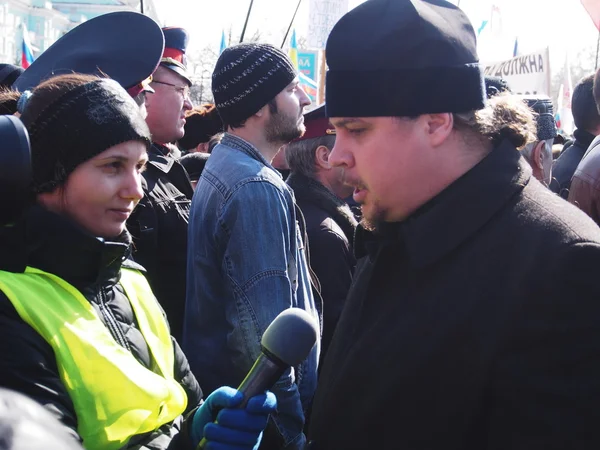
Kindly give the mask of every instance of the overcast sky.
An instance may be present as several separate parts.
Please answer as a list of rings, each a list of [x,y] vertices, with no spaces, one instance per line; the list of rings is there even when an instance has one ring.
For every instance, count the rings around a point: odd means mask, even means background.
[[[595,45],[598,36],[598,32],[579,0],[451,0],[459,5],[468,15],[476,30],[491,14],[491,5],[495,4],[501,13],[493,19],[496,25],[492,31],[488,24],[480,38],[479,54],[482,61],[489,62],[501,60],[511,56],[515,38],[518,37],[520,53],[526,53],[550,46],[551,65],[562,64],[568,49],[572,59],[583,47]],[[239,35],[243,26],[250,0],[154,0],[159,14],[165,25],[176,25],[186,27],[191,33],[190,47],[192,51],[210,46],[218,50],[222,31],[231,29],[234,35]],[[280,46],[297,4],[299,0],[254,0],[246,34],[247,38],[260,31],[262,40]],[[309,0],[302,0],[294,25],[299,38],[306,34],[307,28]],[[350,8],[360,4],[363,0],[349,0]]]

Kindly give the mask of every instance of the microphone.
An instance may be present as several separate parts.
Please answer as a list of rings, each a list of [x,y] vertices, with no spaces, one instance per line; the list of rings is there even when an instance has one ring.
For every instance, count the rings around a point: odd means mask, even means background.
[[[238,408],[244,408],[251,397],[262,393],[271,388],[287,369],[300,363],[306,358],[316,343],[320,328],[312,316],[302,309],[298,308],[289,308],[280,313],[265,330],[261,340],[261,352],[249,372],[237,389],[244,394],[244,398]],[[208,441],[204,437],[196,448],[203,449]]]
[[[266,329],[261,340],[261,352],[247,375],[237,389],[244,394],[244,399],[239,408],[244,408],[251,397],[262,393],[272,387],[288,368],[300,364],[308,355],[315,344],[320,330],[313,317],[304,310],[299,308],[289,308],[280,313]]]

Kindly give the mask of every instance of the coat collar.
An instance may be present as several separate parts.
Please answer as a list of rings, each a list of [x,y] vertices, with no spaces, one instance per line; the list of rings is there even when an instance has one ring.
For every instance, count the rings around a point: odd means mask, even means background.
[[[573,134],[576,142],[572,145],[576,145],[582,148],[584,152],[586,151],[596,136],[583,129],[576,129]]]
[[[231,148],[239,150],[270,168],[275,172],[281,177],[281,173],[276,170],[253,145],[241,138],[227,132],[224,134],[220,144],[225,146]]]
[[[503,141],[478,164],[422,207],[404,222],[385,225],[383,232],[376,235],[360,228],[356,236],[357,258],[373,252],[383,244],[396,241],[402,243],[412,264],[417,267],[422,267],[433,263],[455,249],[487,223],[509,200],[526,186],[531,178],[531,169],[521,157],[519,152],[507,141]]]
[[[357,222],[348,205],[341,199],[336,196],[320,182],[314,179],[293,171],[286,181],[289,186],[293,189],[297,202],[305,201],[314,204],[328,213],[343,231],[349,242],[353,242]]]
[[[36,205],[28,209],[20,220],[11,227],[4,227],[0,232],[0,243],[19,241],[21,267],[2,265],[1,269],[16,272],[24,271],[25,266],[31,266],[56,275],[68,282],[80,290],[109,283],[117,283],[121,266],[143,269],[135,263],[126,262],[130,254],[131,237],[126,231],[118,238],[111,242],[92,236],[70,220]]]
[[[164,145],[153,143],[150,147],[148,151],[148,163],[166,174],[170,171],[175,162],[174,158],[170,156],[170,149]]]

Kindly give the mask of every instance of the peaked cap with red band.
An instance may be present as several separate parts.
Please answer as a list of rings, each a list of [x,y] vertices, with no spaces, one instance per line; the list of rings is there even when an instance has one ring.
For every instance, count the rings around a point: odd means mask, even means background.
[[[298,141],[320,137],[330,135],[335,135],[335,130],[331,125],[325,113],[325,104],[322,105],[310,112],[304,115],[304,122],[306,129],[304,135],[295,141]]]
[[[17,78],[12,87],[22,92],[31,89],[52,76],[71,73],[91,74],[111,77],[134,96],[145,89],[143,83],[158,67],[164,48],[164,38],[160,27],[154,20],[137,12],[119,11],[98,16],[79,25],[63,36],[47,49]]]
[[[187,70],[187,61],[186,52],[189,36],[188,32],[184,29],[179,27],[167,27],[162,29],[165,40],[165,46],[160,65],[169,69],[175,72],[186,80],[191,86],[192,82]]]

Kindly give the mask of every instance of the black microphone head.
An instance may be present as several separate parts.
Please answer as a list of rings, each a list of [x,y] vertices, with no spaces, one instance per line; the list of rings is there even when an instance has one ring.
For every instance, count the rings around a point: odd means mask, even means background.
[[[299,308],[289,308],[278,315],[264,332],[261,342],[262,346],[270,353],[289,366],[295,366],[302,362],[308,355],[315,344],[319,333],[319,328],[314,318],[304,310]]]

